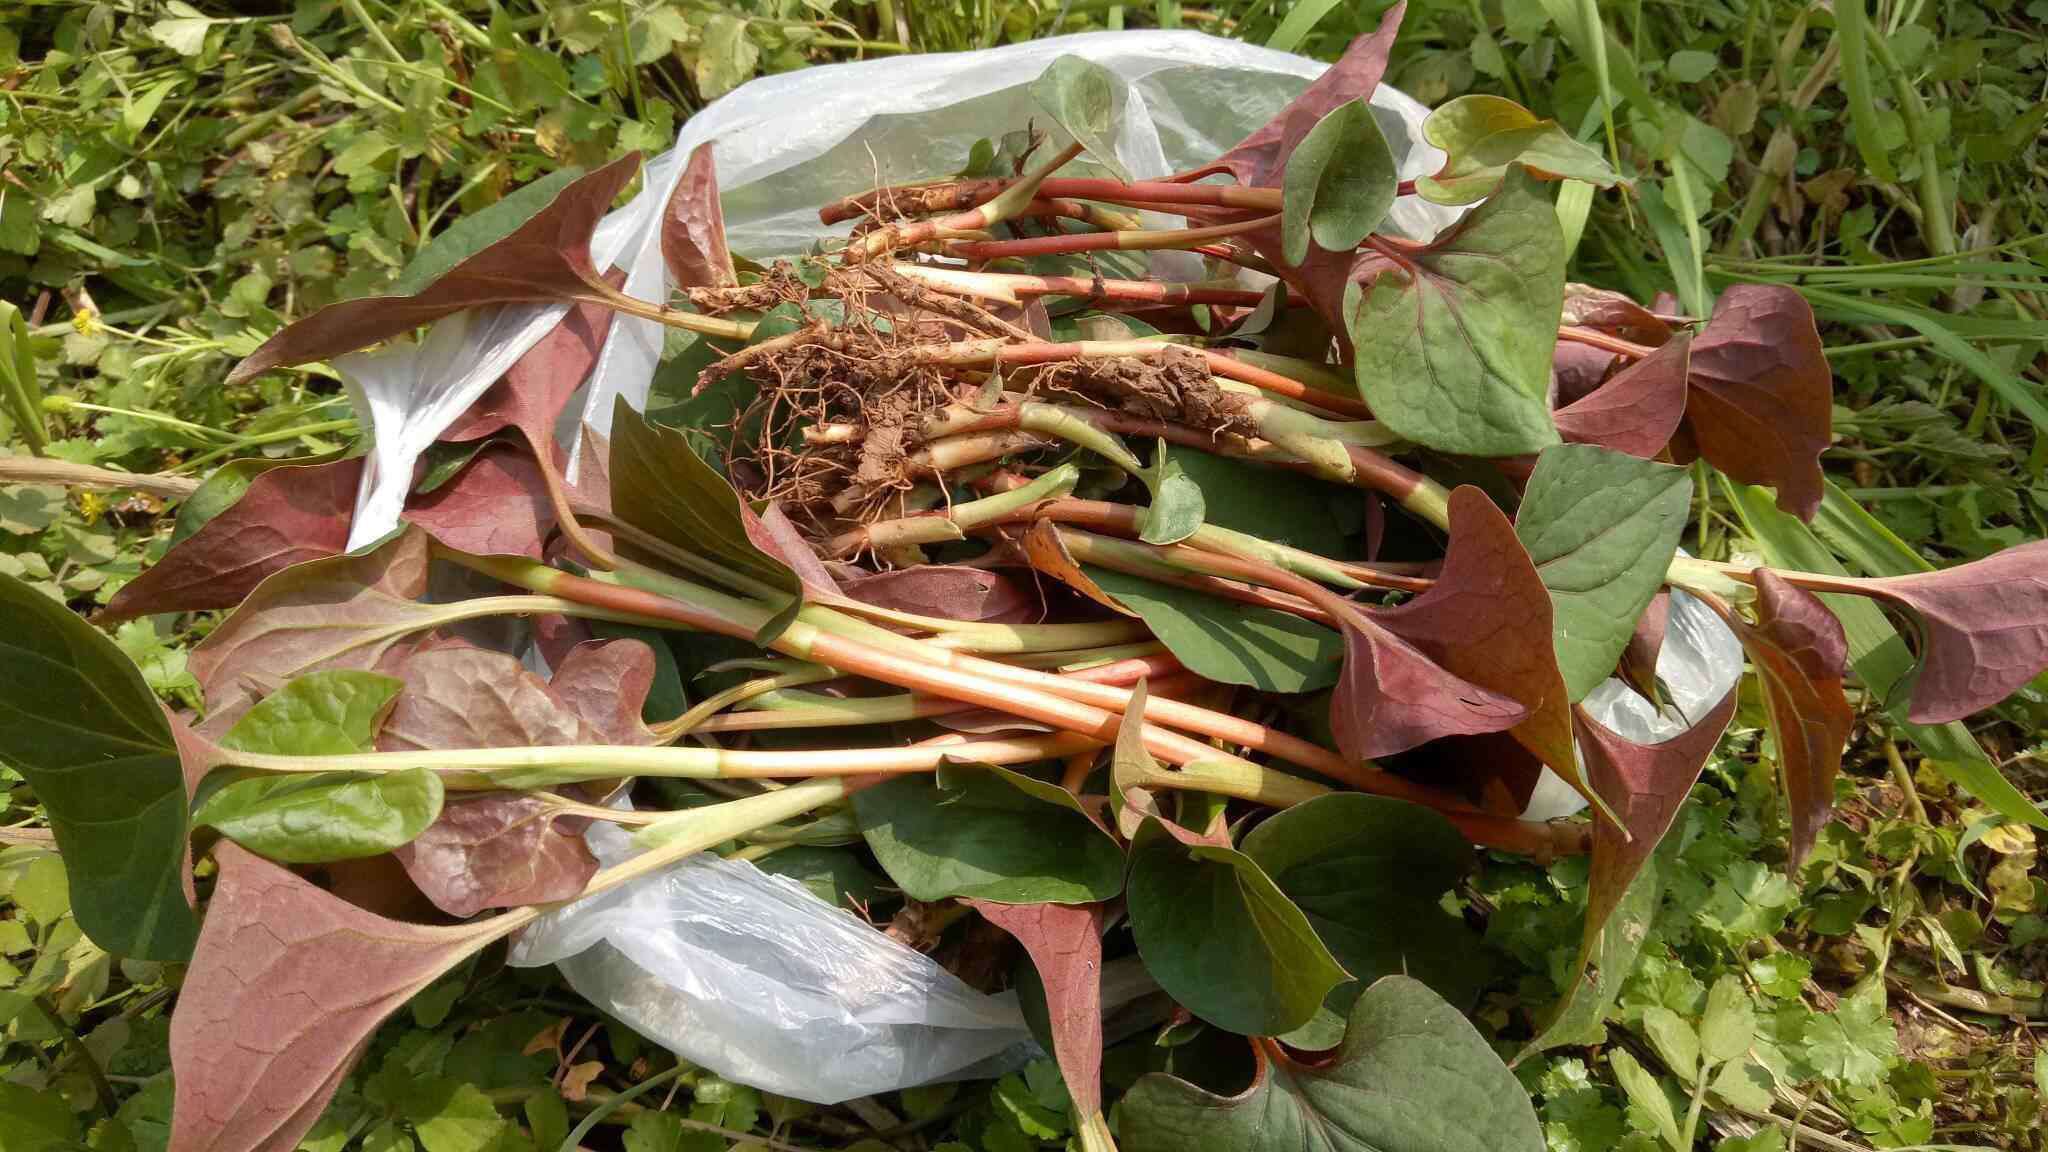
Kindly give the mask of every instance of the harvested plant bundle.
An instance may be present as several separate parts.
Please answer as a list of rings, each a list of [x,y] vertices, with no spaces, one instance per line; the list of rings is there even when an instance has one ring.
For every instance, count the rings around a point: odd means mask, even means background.
[[[1189,1014],[1248,1040],[1264,1074],[1232,1101],[1159,1073],[1123,1097],[1117,1137],[1129,1149],[1301,1147],[1318,1125],[1342,1148],[1542,1148],[1527,1096],[1462,1012],[1483,982],[1474,932],[1439,906],[1482,847],[1542,857],[1591,852],[1591,899],[1565,1033],[1626,953],[1608,921],[1665,833],[1735,709],[1733,692],[1668,742],[1641,746],[1599,725],[1578,705],[1617,670],[1651,696],[1668,590],[1699,597],[1734,627],[1760,676],[1791,812],[1791,866],[1813,847],[1853,721],[1843,612],[1882,630],[1873,599],[1913,625],[1920,665],[1903,716],[1941,726],[1993,705],[2048,666],[2048,547],[2036,542],[1960,568],[1890,580],[1705,562],[1678,552],[1699,471],[1776,488],[1777,508],[1746,498],[1744,513],[1796,525],[1822,508],[1832,386],[1810,310],[1790,288],[1734,285],[1702,320],[1569,283],[1552,182],[1619,183],[1603,157],[1504,99],[1464,96],[1429,117],[1443,169],[1402,183],[1369,107],[1401,9],[1268,124],[1201,170],[1134,182],[1111,157],[1117,85],[1087,61],[1064,57],[1032,89],[1056,133],[1016,132],[973,173],[848,197],[822,216],[858,224],[841,248],[740,274],[726,250],[709,147],[693,156],[662,221],[674,301],[630,298],[591,265],[591,229],[636,172],[637,158],[536,183],[446,234],[408,272],[409,294],[336,303],[272,336],[235,374],[337,357],[482,304],[567,303],[562,322],[449,431],[416,484],[402,531],[364,551],[342,552],[362,461],[228,467],[207,483],[169,553],[113,600],[106,617],[233,608],[190,657],[209,709],[196,727],[165,713],[111,641],[29,588],[0,576],[0,754],[36,787],[66,858],[81,926],[117,954],[192,961],[174,1019],[175,1152],[293,1148],[381,1019],[465,957],[558,906],[714,848],[770,863],[784,846],[862,844],[912,902],[961,901],[1018,939],[1035,964],[1085,1145],[1112,1146],[1098,1086],[1102,937],[1121,919],[1152,977]],[[619,312],[673,329],[660,407],[616,410],[608,446],[589,438],[573,485],[553,430]],[[442,918],[414,924],[343,901],[292,870],[393,854]],[[1379,231],[1399,195],[1473,207],[1427,242]],[[1519,818],[1546,767],[1587,797],[1585,822]],[[1147,280],[1128,254],[1173,249],[1211,261],[1217,281]],[[601,871],[580,837],[591,820],[632,825],[641,854]],[[498,649],[507,617],[528,620],[550,679]],[[1879,684],[1857,649],[1864,700],[1887,707],[1904,669]],[[665,809],[621,811],[605,801],[633,779]],[[214,865],[203,925],[194,907],[194,847]]]

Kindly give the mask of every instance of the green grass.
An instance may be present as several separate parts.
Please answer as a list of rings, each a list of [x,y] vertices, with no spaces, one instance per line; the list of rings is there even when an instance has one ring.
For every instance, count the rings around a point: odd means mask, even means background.
[[[25,454],[32,411],[54,457],[104,467],[198,477],[231,456],[303,456],[346,447],[356,426],[335,380],[319,368],[223,387],[227,367],[288,318],[387,285],[426,241],[528,179],[635,148],[659,152],[691,112],[754,75],[834,60],[951,50],[1106,27],[1181,26],[1328,57],[1378,20],[1378,3],[1316,0],[1138,4],[1045,0],[480,3],[473,0],[310,0],[272,16],[158,3],[55,2],[0,7],[0,298],[20,307],[31,371],[0,412],[0,441]],[[1873,572],[1963,561],[2048,532],[2048,383],[2044,383],[2048,209],[2048,0],[1835,0],[1835,14],[1789,0],[1710,0],[1683,6],[1582,0],[1415,0],[1388,78],[1429,104],[1471,90],[1511,95],[1614,155],[1635,182],[1629,195],[1595,197],[1580,230],[1573,277],[1697,311],[1721,285],[1754,280],[1798,285],[1823,319],[1838,391],[1831,479],[1869,511],[1822,518],[1821,538],[1852,567]],[[1608,1020],[1606,1046],[1559,1049],[1519,1065],[1557,1151],[1664,1148],[1645,1093],[1692,1096],[1666,1056],[1674,1027],[1698,1019],[1715,979],[1733,974],[1754,1002],[1771,1083],[1715,1087],[1700,1140],[1724,1151],[1941,1145],[2038,1150],[2048,1065],[2033,1037],[2048,1013],[2048,892],[2032,833],[1991,816],[1866,708],[1833,825],[1796,883],[1772,867],[1784,830],[1757,704],[1749,699],[1686,812],[1647,948]],[[683,1069],[583,1003],[553,975],[483,962],[457,973],[384,1030],[307,1147],[388,1152],[552,1151],[570,1126],[595,1117],[584,1144],[652,1152],[725,1147],[719,1128],[806,1148],[1043,1148],[1063,1143],[1058,1075],[1045,1063],[1009,1079],[813,1109]],[[168,1111],[166,1019],[177,974],[112,959],[76,934],[59,860],[37,840],[34,798],[5,774],[0,853],[0,1150],[162,1148]],[[0,488],[0,565],[89,611],[166,547],[177,503],[156,496]],[[1542,1019],[1576,940],[1585,865],[1493,859],[1464,896],[1499,969],[1477,1020],[1509,1045]],[[2048,691],[2026,691],[1972,729],[2024,798],[2048,798]],[[198,704],[183,652],[211,623],[203,618],[124,624],[116,636],[170,703]],[[1687,547],[1710,558],[1762,551],[1722,486],[1704,483]],[[1648,1075],[1616,1082],[1611,1054],[1625,1050]],[[1119,1049],[1106,1068],[1113,1092],[1138,1061]]]

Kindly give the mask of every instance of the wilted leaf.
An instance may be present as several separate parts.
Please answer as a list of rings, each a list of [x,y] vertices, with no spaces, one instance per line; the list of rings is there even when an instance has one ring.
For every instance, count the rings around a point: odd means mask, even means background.
[[[1288,156],[1283,170],[1282,247],[1289,264],[1300,264],[1307,259],[1311,237],[1320,248],[1335,252],[1351,251],[1380,224],[1395,201],[1397,181],[1395,161],[1367,101],[1361,98],[1341,105],[1315,124]]]
[[[1736,630],[1761,680],[1768,719],[1778,753],[1792,818],[1788,847],[1788,867],[1796,874],[1833,809],[1833,786],[1855,718],[1842,688],[1848,653],[1845,631],[1833,613],[1813,594],[1794,587],[1766,568],[1756,571],[1757,605],[1755,626],[1740,624]]]
[[[712,142],[706,141],[691,153],[666,206],[661,223],[661,250],[671,284],[678,288],[723,287],[738,283],[727,245]]]
[[[1622,293],[1574,282],[1566,284],[1561,320],[1565,324],[1592,328],[1638,344],[1661,346],[1674,336],[1672,325]]]
[[[1819,457],[1830,441],[1833,398],[1832,380],[1810,306],[1794,288],[1777,285],[1734,285],[1722,292],[1711,319],[1692,343],[1685,423],[1700,453],[1716,468],[1739,481],[1776,487],[1779,507],[1810,521],[1823,495]]]
[[[1001,571],[950,565],[920,565],[840,581],[841,591],[850,598],[877,607],[921,615],[978,622],[1013,623],[1036,622],[1045,612],[1039,598]]]
[[[582,821],[555,817],[546,802],[532,795],[506,792],[448,798],[435,821],[395,853],[413,882],[445,913],[464,919],[486,908],[534,904],[566,899],[580,892],[599,866],[580,834]]]
[[[1513,171],[1504,179],[1500,191],[1427,246],[1398,249],[1396,255],[1369,253],[1358,261],[1344,290],[1343,321],[1353,348],[1355,381],[1377,419],[1406,440],[1456,455],[1507,456],[1537,452],[1559,439],[1546,401],[1564,283],[1564,249],[1557,215],[1527,172]]]
[[[147,614],[206,610],[236,606],[265,578],[291,565],[340,553],[345,548],[362,469],[361,458],[300,467],[278,467],[265,470],[250,481],[241,497],[171,548],[157,563],[122,588],[99,617],[109,623]]]
[[[1469,94],[1449,101],[1432,110],[1423,123],[1423,138],[1447,154],[1439,171],[1416,180],[1416,191],[1425,198],[1442,204],[1466,204],[1482,199],[1498,185],[1510,164],[1518,164],[1549,179],[1574,179],[1607,189],[1620,181],[1600,152],[1574,139],[1555,120],[1541,119],[1514,101],[1493,95]]]
[[[1113,898],[1123,886],[1124,857],[1115,840],[1061,787],[994,765],[946,764],[932,777],[907,774],[855,793],[854,804],[863,836],[895,884],[914,899],[930,901],[958,896],[1009,904],[1088,903]]]
[[[292,1148],[316,1121],[379,1023],[466,957],[524,922],[502,918],[456,927],[426,927],[387,920],[339,900],[292,873],[226,841],[216,849],[219,877],[171,1025],[171,1051],[177,1090],[169,1152],[262,1152]]]
[[[323,667],[374,668],[387,656],[409,650],[416,634],[447,618],[450,609],[417,601],[426,591],[428,543],[424,533],[411,529],[369,552],[310,561],[271,575],[190,654],[188,665],[207,696],[209,727],[224,727],[260,698],[302,673]]]
[[[549,184],[547,197],[518,198],[518,193],[472,219],[470,230],[457,225],[442,235],[446,248],[429,245],[397,286],[401,295],[366,297],[332,304],[276,333],[236,366],[227,380],[231,385],[273,368],[319,361],[387,340],[454,313],[485,305],[566,301],[592,295],[602,282],[591,262],[589,243],[598,221],[638,169],[640,157],[636,152],[559,187]],[[423,273],[440,268],[452,256],[455,261],[428,280]]]
[[[1219,1097],[1164,1072],[1140,1079],[1120,1104],[1122,1146],[1133,1152],[1254,1152],[1269,1148],[1314,1149],[1318,1152],[1542,1152],[1546,1144],[1526,1092],[1461,1012],[1416,980],[1391,975],[1368,988],[1350,1011],[1343,1045],[1327,1058],[1311,1064],[1296,1063],[1270,1042],[1254,1042],[1257,1068],[1251,1087],[1234,1097]]]
[[[1692,488],[1689,471],[1593,445],[1557,445],[1541,453],[1516,516],[1515,532],[1534,562],[1555,607],[1553,630],[1557,662],[1571,700],[1578,701],[1613,672],[1640,616],[1660,587],[1688,518]]]
[[[1349,977],[1303,914],[1253,859],[1225,845],[1182,841],[1160,818],[1147,819],[1134,837],[1127,903],[1134,937],[1147,968],[1168,994],[1199,1017],[1225,1030],[1251,1035],[1276,1035],[1293,1031],[1312,1019],[1331,990]]]
[[[45,594],[0,573],[0,762],[21,773],[42,804],[69,874],[72,907],[80,928],[103,949],[135,959],[183,960],[190,952],[199,927],[187,898],[185,859],[187,842],[186,786],[172,726],[140,673],[112,641]]]
[[[1681,332],[1648,356],[1628,366],[1587,395],[1557,410],[1553,417],[1559,434],[1567,442],[1593,444],[1647,460],[1660,455],[1677,431],[1685,414],[1692,336]]]
[[[1385,72],[1390,52],[1405,11],[1405,0],[1401,0],[1386,10],[1376,31],[1354,38],[1342,56],[1269,122],[1261,126],[1219,158],[1212,167],[1231,172],[1241,185],[1274,187],[1290,155],[1313,127],[1332,111],[1355,100],[1368,100]]]
[[[1131,177],[1114,150],[1121,79],[1104,66],[1077,55],[1060,55],[1030,86],[1030,95],[1043,110],[1082,145],[1090,158],[1110,171],[1118,180],[1128,182]]]
[[[1100,1075],[1103,1041],[1100,979],[1103,904],[1072,905],[1060,904],[1008,905],[977,900],[969,902],[979,913],[1019,940],[1029,955],[1044,993],[1055,1054],[1077,1116],[1084,1118],[1102,1110]]]
[[[1734,711],[1737,693],[1732,689],[1708,714],[1674,738],[1651,746],[1634,743],[1580,714],[1579,733],[1590,782],[1619,818],[1620,828],[1610,821],[1595,821],[1582,954],[1588,954],[1597,946],[1606,923],[1644,863],[1653,854],[1715,748]]]

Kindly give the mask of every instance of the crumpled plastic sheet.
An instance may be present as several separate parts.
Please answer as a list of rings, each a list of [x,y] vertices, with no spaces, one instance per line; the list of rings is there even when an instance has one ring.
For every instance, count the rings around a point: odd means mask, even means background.
[[[1000,1073],[1037,1053],[1013,996],[979,994],[932,961],[819,899],[797,882],[704,854],[667,871],[548,915],[514,940],[513,964],[557,964],[580,994],[635,1029],[723,1077],[822,1104],[925,1083]],[[1190,32],[1141,31],[1070,36],[971,53],[888,59],[815,68],[754,80],[685,122],[674,149],[647,163],[643,192],[604,219],[592,244],[596,267],[625,269],[625,292],[660,301],[670,290],[659,248],[659,215],[691,150],[714,140],[731,250],[758,259],[800,252],[825,235],[816,207],[850,191],[958,170],[975,142],[1038,119],[1026,87],[1060,54],[1077,53],[1103,64],[1124,81],[1116,152],[1134,178],[1156,178],[1209,160],[1266,120],[1326,66],[1303,58]],[[563,314],[563,307],[505,306],[442,320],[422,343],[343,357],[336,362],[373,439],[349,545],[359,548],[394,528],[418,456]],[[1696,716],[1740,675],[1740,648],[1716,617],[1680,592],[1659,668],[1682,709]],[[664,341],[658,323],[616,316],[588,387],[567,408],[559,432],[573,451],[584,425],[606,432],[615,396],[643,405]],[[1419,139],[1424,106],[1384,84],[1371,100],[1404,179],[1435,171],[1442,154]],[[1677,726],[1612,680],[1586,701],[1596,717],[1635,739],[1664,738]],[[1405,197],[1392,208],[1390,229],[1423,240],[1458,218],[1460,211]],[[1119,962],[1104,968],[1104,1005],[1122,1004],[1153,987],[1138,964]],[[1527,814],[1545,819],[1579,810],[1584,801],[1547,771]],[[599,823],[588,834],[600,858],[613,862],[629,853],[626,834]],[[1156,253],[1153,274],[1186,279],[1201,273],[1186,254]]]

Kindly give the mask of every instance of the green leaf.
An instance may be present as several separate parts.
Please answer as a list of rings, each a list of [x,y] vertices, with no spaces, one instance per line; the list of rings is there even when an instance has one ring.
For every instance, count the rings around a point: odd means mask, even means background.
[[[467,213],[421,248],[389,289],[391,295],[412,295],[420,292],[464,260],[511,234],[554,201],[559,193],[583,174],[579,167],[561,168],[512,192],[480,211]]]
[[[614,404],[610,464],[613,505],[624,520],[671,543],[718,562],[744,576],[786,592],[798,593],[799,581],[788,567],[756,547],[748,536],[737,492],[693,451],[688,437],[683,432],[649,423],[620,396]]]
[[[0,1152],[43,1152],[76,1145],[80,1135],[76,1117],[62,1096],[53,1090],[41,1091],[22,1085],[0,1081]]]
[[[1867,41],[1870,31],[1865,0],[1835,0],[1834,13],[1841,71],[1841,85],[1850,117],[1853,135],[1865,166],[1875,180],[1887,183],[1897,181],[1897,175],[1884,144],[1880,123],[1882,108],[1878,105],[1872,85],[1873,58]]]
[[[17,306],[10,302],[0,301],[0,403],[13,422],[16,432],[33,450],[40,451],[46,441],[41,411],[38,407],[35,362],[26,321]],[[23,201],[27,198],[17,191],[12,198]]]
[[[1754,1039],[1756,1024],[1754,1005],[1740,979],[1732,974],[1723,974],[1710,989],[1706,1009],[1700,1025],[1699,1036],[1702,1055],[1711,1062],[1722,1063],[1738,1059],[1747,1053]]]
[[[1546,1144],[1526,1092],[1464,1016],[1420,982],[1397,976],[1380,980],[1361,995],[1349,1014],[1344,1043],[1329,1059],[1310,1065],[1293,1063],[1269,1043],[1258,1045],[1259,1073],[1238,1097],[1220,1097],[1167,1074],[1148,1074],[1131,1089],[1119,1107],[1121,1146],[1130,1152],[1259,1152],[1266,1149],[1312,1149],[1318,1152],[1542,1152]]]
[[[425,1152],[486,1152],[495,1145],[505,1125],[490,1097],[473,1085],[451,1079],[439,1077],[410,1085],[404,1104],[404,1112]]]
[[[1428,142],[1447,153],[1444,164],[1435,174],[1415,180],[1417,194],[1442,204],[1467,204],[1485,197],[1498,185],[1512,163],[1557,179],[1572,179],[1606,189],[1620,180],[1601,153],[1571,137],[1557,121],[1540,118],[1512,100],[1490,95],[1474,94],[1458,97],[1434,109],[1424,121],[1423,133]]]
[[[912,898],[929,901],[959,896],[1003,903],[1086,903],[1113,898],[1123,887],[1124,858],[1121,849],[1064,788],[1001,767],[976,764],[946,764],[931,778],[910,774],[858,792],[853,801],[864,838],[894,883]]]
[[[1633,1107],[1649,1117],[1658,1133],[1670,1148],[1680,1148],[1682,1144],[1678,1123],[1669,1098],[1653,1074],[1643,1068],[1631,1053],[1624,1049],[1614,1049],[1609,1058],[1610,1067]]]
[[[1647,941],[1664,893],[1664,877],[1679,848],[1682,837],[1667,837],[1634,877],[1602,927],[1596,941],[1591,941],[1575,963],[1573,979],[1556,1011],[1540,1033],[1525,1046],[1516,1058],[1517,1063],[1545,1050],[1568,1045],[1594,1045],[1606,1039],[1604,1021]]]
[[[1178,458],[1166,451],[1165,443],[1161,440],[1153,455],[1153,466],[1148,468],[1143,479],[1152,496],[1140,537],[1144,542],[1160,545],[1176,543],[1190,536],[1202,526],[1206,512],[1203,488],[1185,473]]]
[[[1076,55],[1064,55],[1056,59],[1030,86],[1031,97],[1086,150],[1087,154],[1121,181],[1130,181],[1128,172],[1116,155],[1114,144],[1118,121],[1116,96],[1124,83],[1104,66]]]
[[[716,1133],[688,1130],[683,1127],[680,1117],[661,1111],[643,1111],[636,1114],[621,1140],[626,1152],[720,1152],[728,1143]]]
[[[1290,264],[1300,264],[1308,258],[1311,237],[1319,247],[1334,252],[1350,252],[1383,221],[1396,196],[1398,180],[1392,153],[1366,100],[1357,99],[1338,107],[1316,123],[1289,155],[1284,167],[1282,219],[1283,253]]]
[[[112,641],[55,601],[11,576],[0,575],[0,761],[23,774],[45,809],[68,869],[75,914],[84,933],[109,952],[136,959],[180,960],[191,954],[198,923],[183,892],[187,826],[185,782],[171,725],[139,672]]]
[[[1878,1083],[1897,1055],[1898,1040],[1895,1027],[1887,1013],[1882,984],[1841,998],[1833,1012],[1814,1014],[1806,1020],[1801,1038],[1807,1062],[1824,1076],[1843,1084],[1868,1088]]]
[[[1339,793],[1318,797],[1271,815],[1243,838],[1241,849],[1306,916],[1314,931],[1354,980],[1332,991],[1326,1004],[1339,1023],[1360,991],[1384,975],[1406,975],[1419,979],[1457,1006],[1469,1005],[1488,973],[1480,939],[1461,920],[1444,911],[1439,902],[1468,872],[1474,856],[1467,840],[1437,811],[1405,801],[1356,793]],[[1331,1035],[1324,1044],[1289,1041],[1310,1048],[1334,1047],[1342,1035]]]
[[[400,679],[371,672],[347,669],[323,669],[294,678],[247,711],[219,741],[223,747],[242,751],[286,755],[336,755],[370,751],[385,716],[405,685]]]
[[[315,863],[380,855],[412,841],[440,815],[444,790],[439,775],[425,767],[378,774],[332,772],[256,776],[228,783],[207,796],[192,815],[194,826],[209,826],[254,852],[282,863]]]
[[[1846,635],[1852,669],[1873,697],[1882,703],[1892,722],[1914,742],[1933,766],[1991,809],[2011,819],[2048,830],[2048,814],[2004,776],[1963,722],[1924,726],[1907,720],[1911,694],[1900,689],[1914,667],[1914,655],[1880,608],[1864,597],[1824,593],[1819,596],[1841,622]],[[1776,508],[1768,489],[1737,484],[1722,478],[1732,505],[1772,567],[1840,575],[1849,573],[1808,526]]]
[[[1560,441],[1548,407],[1551,359],[1562,309],[1564,278],[1563,238],[1557,215],[1527,172],[1517,170],[1506,176],[1499,191],[1429,247],[1377,262],[1369,286],[1355,279],[1346,286],[1343,306],[1346,326],[1354,348],[1354,374],[1361,393],[1379,420],[1404,439],[1454,455],[1501,456],[1535,453]]]
[[[1288,10],[1286,15],[1266,42],[1265,47],[1280,52],[1294,52],[1310,32],[1340,4],[1342,0],[1299,0]]]
[[[1209,680],[1256,687],[1265,691],[1295,693],[1317,690],[1335,683],[1342,661],[1342,638],[1336,631],[1285,612],[1226,601],[1201,593],[1098,567],[1084,566],[1084,571],[1101,589],[1141,616],[1154,635],[1189,669]]]
[[[1133,931],[1145,965],[1166,992],[1197,1016],[1225,1030],[1254,1035],[1278,1035],[1295,1030],[1313,1018],[1331,990],[1349,977],[1301,911],[1250,856],[1225,846],[1181,842],[1158,818],[1148,818],[1134,838],[1127,901]]]
[[[2048,432],[2048,401],[2040,397],[2038,389],[2005,368],[1978,345],[1962,337],[1952,325],[1961,319],[1920,307],[1857,297],[1817,288],[1801,288],[1809,301],[1829,318],[1908,327],[1924,336],[1937,354],[1964,367],[1990,386],[2005,402],[2029,418],[2040,432]]]
[[[1302,473],[1266,467],[1174,444],[1168,450],[1183,472],[1200,486],[1204,495],[1204,523],[1257,535],[1266,540],[1335,558],[1348,558],[1356,554],[1350,549],[1339,513],[1356,505],[1348,490]]]
[[[1516,515],[1516,533],[1536,565],[1554,604],[1553,643],[1570,698],[1577,702],[1613,672],[1639,618],[1661,585],[1688,518],[1693,483],[1686,468],[1644,460],[1595,445],[1562,443],[1542,451]]]
[[[1700,1039],[1690,1023],[1670,1009],[1661,1005],[1651,1005],[1643,1010],[1643,1026],[1660,1058],[1683,1080],[1689,1083],[1698,1075],[1700,1068]]]

